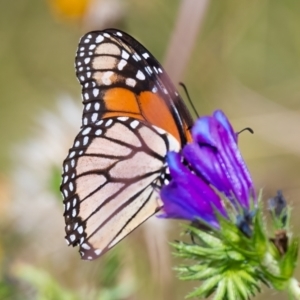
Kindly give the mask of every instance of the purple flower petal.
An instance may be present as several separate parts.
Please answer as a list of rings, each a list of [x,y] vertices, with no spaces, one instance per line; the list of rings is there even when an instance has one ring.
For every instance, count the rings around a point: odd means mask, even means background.
[[[224,113],[220,110],[216,110],[213,114],[213,117],[223,126],[225,130],[229,132],[234,139],[237,144],[237,136],[238,136],[233,129],[233,128],[230,123],[228,119]]]
[[[221,199],[209,185],[199,177],[194,174],[186,167],[185,167],[181,161],[181,155],[174,152],[169,152],[167,160],[172,178],[172,179],[169,185],[163,187],[160,194],[164,204],[164,215],[161,217],[173,218],[177,218],[191,220],[195,220],[196,218],[200,218],[211,224],[213,226],[218,227],[218,223],[214,213],[214,208],[218,209],[221,214],[227,216]]]
[[[185,147],[183,154],[195,170],[220,191],[224,193],[227,197],[237,199],[246,209],[249,205],[249,198],[253,193],[253,184],[247,168],[240,154],[236,141],[236,135],[225,115],[221,111],[216,111],[213,117],[204,117],[197,120],[192,130],[192,134],[194,142]],[[215,114],[219,119],[214,118]]]
[[[167,158],[167,162],[170,170],[171,182],[166,186],[161,189],[161,197],[164,204],[164,213],[161,217],[170,218],[178,218],[190,220],[194,220],[200,218],[217,228],[219,227],[218,221],[214,213],[216,208],[223,216],[227,217],[227,213],[225,209],[222,201],[217,191],[223,194],[236,206],[241,207],[248,212],[250,206],[250,196],[255,202],[255,196],[253,183],[248,170],[242,158],[237,145],[237,136],[227,118],[223,112],[218,110],[211,116],[205,116],[198,119],[192,129],[192,133],[193,141],[185,146],[181,153],[169,152]],[[188,168],[182,161],[184,157],[188,164]]]

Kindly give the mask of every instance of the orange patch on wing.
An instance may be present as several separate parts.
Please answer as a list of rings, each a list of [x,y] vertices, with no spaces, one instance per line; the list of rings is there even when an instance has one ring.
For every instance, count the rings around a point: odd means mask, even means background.
[[[164,100],[158,95],[148,91],[140,93],[139,99],[141,104],[142,113],[146,120],[152,124],[163,129],[171,134],[180,142],[180,135],[178,131],[177,126],[168,106]]]
[[[135,94],[129,90],[122,88],[113,88],[108,90],[105,94],[103,98],[104,98],[105,104],[108,111],[115,111],[117,112],[119,116],[129,116],[130,112],[132,114],[140,114],[140,111]],[[118,113],[120,112],[124,112],[124,114]]]
[[[103,99],[104,99],[107,111],[102,117],[105,118],[124,116],[146,121],[154,125],[163,129],[171,134],[180,142],[181,142],[178,128],[169,108],[165,101],[160,96],[149,91],[142,92],[139,96],[129,90],[122,88],[112,88],[106,92]],[[192,139],[190,132],[185,123],[184,125],[184,129],[187,141],[190,142]]]
[[[185,133],[187,141],[188,142],[192,142],[192,136],[190,130],[185,123],[184,130],[185,128]]]

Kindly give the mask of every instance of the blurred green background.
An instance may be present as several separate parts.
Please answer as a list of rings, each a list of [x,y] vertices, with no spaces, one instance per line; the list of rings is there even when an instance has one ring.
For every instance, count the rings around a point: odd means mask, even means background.
[[[96,0],[92,1],[68,0],[16,0],[12,1],[0,1],[0,64],[1,68],[0,109],[0,283],[0,299],[97,299],[102,300],[133,299],[180,300],[193,288],[193,283],[179,282],[171,268],[177,261],[171,257],[168,242],[179,237],[178,223],[161,220],[151,220],[143,225],[103,258],[93,262],[82,262],[76,250],[65,246],[62,202],[58,189],[61,164],[80,126],[81,103],[80,86],[76,80],[73,64],[79,37],[88,30],[115,27],[122,29],[138,39],[163,63],[167,59],[166,54],[181,8],[181,1],[167,0],[142,1],[138,0]],[[300,211],[300,81],[300,2],[295,0],[233,0],[207,1],[208,5],[203,15],[202,25],[194,39],[194,46],[180,78],[187,85],[190,94],[200,114],[209,114],[217,108],[224,109],[237,131],[248,126],[254,129],[255,135],[244,133],[239,137],[241,150],[253,176],[257,188],[264,188],[265,199],[274,195],[277,189],[282,189],[287,199],[294,206],[294,233],[299,233],[300,223],[296,216]],[[287,299],[287,295],[266,291],[256,299]],[[174,67],[182,58],[177,56]],[[194,20],[186,19],[187,25]],[[180,49],[170,49],[176,53]],[[300,277],[299,267],[296,276]]]

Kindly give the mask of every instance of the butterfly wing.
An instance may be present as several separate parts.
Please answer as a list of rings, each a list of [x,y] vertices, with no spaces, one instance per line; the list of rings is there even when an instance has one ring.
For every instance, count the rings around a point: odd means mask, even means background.
[[[107,251],[148,218],[160,209],[161,205],[157,190],[164,182],[166,168],[165,163],[165,154],[171,150],[179,150],[180,146],[178,142],[173,136],[161,129],[133,118],[123,117],[114,117],[102,120],[83,128],[76,138],[63,165],[63,181],[61,188],[64,199],[67,242],[75,246],[79,244],[82,258],[91,260],[96,258]]]
[[[82,91],[84,107],[83,124],[93,123],[101,119],[116,116],[127,116],[146,121],[169,132],[183,144],[190,140],[189,128],[193,125],[193,121],[184,103],[163,68],[150,52],[132,37],[121,31],[110,29],[110,30],[90,32],[83,36],[80,41],[75,62],[77,77],[82,86]]]
[[[80,245],[80,252],[83,259],[94,259],[106,252],[129,233],[161,208],[158,192],[160,186],[164,184],[166,168],[165,159],[167,152],[173,150],[178,151],[190,138],[189,129],[194,122],[163,68],[147,50],[133,38],[121,31],[110,29],[110,30],[90,32],[81,38],[76,57],[75,64],[77,77],[82,86],[82,94],[84,107],[82,128],[64,162],[61,189],[65,205],[66,239],[69,245]]]

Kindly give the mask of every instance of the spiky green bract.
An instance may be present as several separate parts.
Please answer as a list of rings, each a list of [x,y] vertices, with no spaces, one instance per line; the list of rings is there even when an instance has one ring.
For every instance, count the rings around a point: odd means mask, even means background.
[[[220,229],[216,229],[204,223],[207,229],[200,229],[194,226],[185,226],[185,232],[189,232],[192,237],[192,242],[188,243],[180,241],[171,244],[176,250],[175,255],[189,261],[189,265],[183,265],[175,268],[181,280],[192,280],[200,282],[199,286],[186,297],[206,298],[212,295],[214,300],[247,300],[251,298],[260,291],[260,287],[262,283],[277,290],[288,290],[293,299],[300,299],[300,290],[293,277],[294,270],[296,266],[299,240],[295,238],[288,238],[287,250],[284,254],[280,248],[280,244],[275,244],[276,235],[269,235],[267,228],[265,219],[262,214],[262,208],[259,201],[259,206],[255,209],[255,213],[251,227],[252,233],[250,237],[246,236],[244,232],[230,219],[225,218],[216,212],[217,218],[220,225]],[[269,232],[275,232],[274,228],[270,228]],[[284,227],[288,230],[287,223]],[[272,222],[278,225],[278,221]],[[290,232],[286,235],[290,236]]]

